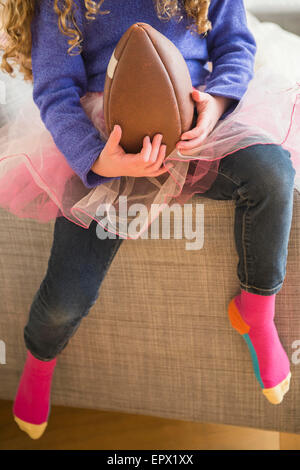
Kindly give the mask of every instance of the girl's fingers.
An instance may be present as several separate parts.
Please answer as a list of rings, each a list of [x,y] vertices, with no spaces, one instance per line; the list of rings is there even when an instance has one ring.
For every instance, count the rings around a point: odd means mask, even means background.
[[[169,171],[168,170],[167,168],[163,168],[161,169],[156,171],[152,173],[151,173],[148,175],[146,176],[153,177],[160,176],[160,175],[165,173]]]
[[[129,158],[128,163],[129,163],[134,166],[140,165],[138,166],[144,167],[146,162],[147,165],[152,165],[150,158],[152,150],[152,147],[149,136],[145,136],[143,140],[143,145],[142,149],[139,153],[135,154],[127,154],[127,158]]]
[[[197,119],[195,127],[186,132],[184,132],[181,136],[181,141],[188,140],[189,140],[198,136],[211,126],[211,121],[208,115],[202,112],[203,113],[198,113]]]
[[[139,155],[138,153],[137,159],[140,159],[140,155],[144,161],[145,162],[149,162],[150,157],[152,148],[149,136],[145,136],[143,140],[143,147],[140,153]]]
[[[166,150],[166,145],[161,145],[157,159],[153,167],[154,170],[158,170],[161,166],[165,158]]]
[[[151,166],[157,159],[157,154],[160,147],[160,144],[162,139],[162,135],[160,134],[156,134],[153,140],[152,144],[151,144],[149,136],[145,136],[143,140],[143,147],[141,151],[138,155],[138,158],[142,157],[143,161],[150,164]]]
[[[154,137],[152,144],[152,149],[149,161],[149,163],[155,163],[158,157],[158,153],[159,151],[162,138],[162,135],[160,134],[156,134]]]
[[[162,139],[162,135],[158,134],[154,137],[152,145],[151,145],[149,136],[144,137],[143,142],[143,147],[140,153],[133,155],[128,156],[128,164],[135,168],[139,167],[141,171],[145,171],[155,172],[160,168],[165,156],[166,149],[166,145],[160,145]],[[125,157],[123,161],[126,165]]]
[[[181,135],[181,140],[189,140],[198,136],[199,134],[199,132],[201,132],[198,126],[197,126]]]
[[[196,138],[192,139],[187,142],[179,142],[181,143],[177,145],[177,148],[179,151],[184,150],[182,151],[190,150],[197,147],[201,145],[207,136],[207,132],[203,132]]]
[[[148,167],[148,171],[149,170],[151,174],[157,172],[157,171],[165,173],[165,169],[167,171],[169,171],[164,168],[161,168],[161,164],[162,165],[165,158],[166,149],[166,145],[162,145],[160,148],[159,154],[156,162],[150,167]],[[160,172],[159,174],[161,174]]]

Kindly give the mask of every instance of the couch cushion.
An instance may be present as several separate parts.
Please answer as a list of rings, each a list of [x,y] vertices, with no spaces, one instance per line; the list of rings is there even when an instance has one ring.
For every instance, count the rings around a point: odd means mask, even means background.
[[[124,240],[103,282],[98,300],[59,358],[54,379],[52,398],[53,404],[133,413],[202,422],[214,422],[288,432],[300,433],[300,409],[298,405],[300,390],[300,365],[296,355],[295,342],[300,340],[300,317],[299,313],[300,293],[299,275],[300,257],[300,196],[296,191],[286,279],[276,301],[276,322],[281,340],[291,360],[292,377],[290,390],[280,406],[271,406],[264,397],[254,376],[250,355],[242,338],[231,328],[227,315],[227,303],[240,290],[236,274],[237,259],[233,234],[234,206],[233,201],[215,201],[194,196],[194,212],[197,204],[204,204],[204,223],[205,235],[203,248],[199,250],[186,250],[186,240]],[[51,245],[53,225],[19,220],[0,210],[2,229],[0,233],[0,296],[1,300],[0,337],[5,342],[7,350],[6,365],[0,365],[0,399],[13,399],[25,358],[23,331],[32,299],[44,275]]]

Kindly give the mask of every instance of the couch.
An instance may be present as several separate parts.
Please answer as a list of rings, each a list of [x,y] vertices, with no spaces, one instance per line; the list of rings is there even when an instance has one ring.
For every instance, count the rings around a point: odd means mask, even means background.
[[[52,404],[132,413],[201,422],[222,423],[283,432],[300,433],[300,368],[297,350],[300,346],[300,311],[300,192],[295,186],[294,195],[294,210],[285,283],[277,297],[276,306],[276,322],[281,340],[291,360],[292,377],[290,390],[281,405],[271,405],[264,397],[254,376],[249,353],[243,339],[231,328],[227,315],[227,303],[239,290],[236,270],[238,261],[233,238],[234,203],[230,201],[215,201],[194,196],[192,200],[194,212],[197,204],[204,204],[204,244],[200,250],[186,250],[186,239],[172,239],[146,240],[124,240],[102,284],[99,298],[64,351],[60,355],[54,377],[52,396]],[[0,294],[1,304],[0,327],[0,342],[2,346],[0,358],[0,398],[13,400],[26,356],[23,333],[32,299],[46,271],[51,246],[54,221],[44,225],[32,220],[18,219],[0,208]],[[8,101],[2,119],[16,100],[15,85],[8,82]],[[19,90],[23,85],[25,94],[29,89],[19,81]]]

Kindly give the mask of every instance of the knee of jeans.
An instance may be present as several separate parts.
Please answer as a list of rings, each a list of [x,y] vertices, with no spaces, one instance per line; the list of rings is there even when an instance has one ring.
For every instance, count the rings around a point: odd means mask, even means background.
[[[66,304],[61,305],[57,304],[50,312],[50,323],[55,326],[60,326],[64,325],[69,326],[77,323],[89,313],[92,304],[84,303],[77,304],[69,302]]]
[[[279,202],[280,201],[290,200],[291,195],[293,192],[294,180],[296,172],[293,166],[290,152],[277,145],[268,146],[268,155],[269,159],[264,161],[263,165],[259,165],[254,179],[254,183],[252,186],[254,197],[271,197]]]
[[[43,301],[44,313],[40,315],[47,315],[47,323],[51,324],[54,326],[70,325],[78,323],[81,319],[87,315],[97,299],[97,295],[95,293],[81,292],[68,293],[68,295],[62,291],[60,292],[52,293],[51,301],[47,302]]]

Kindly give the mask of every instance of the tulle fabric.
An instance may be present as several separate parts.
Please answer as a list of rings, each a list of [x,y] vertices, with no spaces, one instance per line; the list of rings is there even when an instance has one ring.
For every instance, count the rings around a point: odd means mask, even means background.
[[[297,173],[295,186],[299,186],[300,152],[300,83],[277,74],[267,67],[261,67],[256,72],[238,106],[223,120],[219,120],[216,126],[202,144],[187,155],[181,153],[175,148],[165,159],[164,164],[168,172],[156,178],[146,178],[122,177],[102,184],[93,189],[85,187],[81,180],[72,170],[64,156],[57,148],[50,133],[41,120],[39,111],[30,96],[22,105],[15,118],[0,129],[0,206],[21,218],[30,218],[43,222],[48,222],[61,215],[87,229],[94,220],[110,234],[116,234],[124,238],[134,239],[143,236],[153,222],[166,207],[177,203],[183,205],[196,193],[204,193],[215,181],[221,159],[243,148],[256,144],[277,144],[290,151],[293,163]],[[105,141],[109,138],[105,131],[103,112],[103,92],[89,92],[80,100],[83,108]],[[196,88],[203,92],[204,87],[200,86]]]

